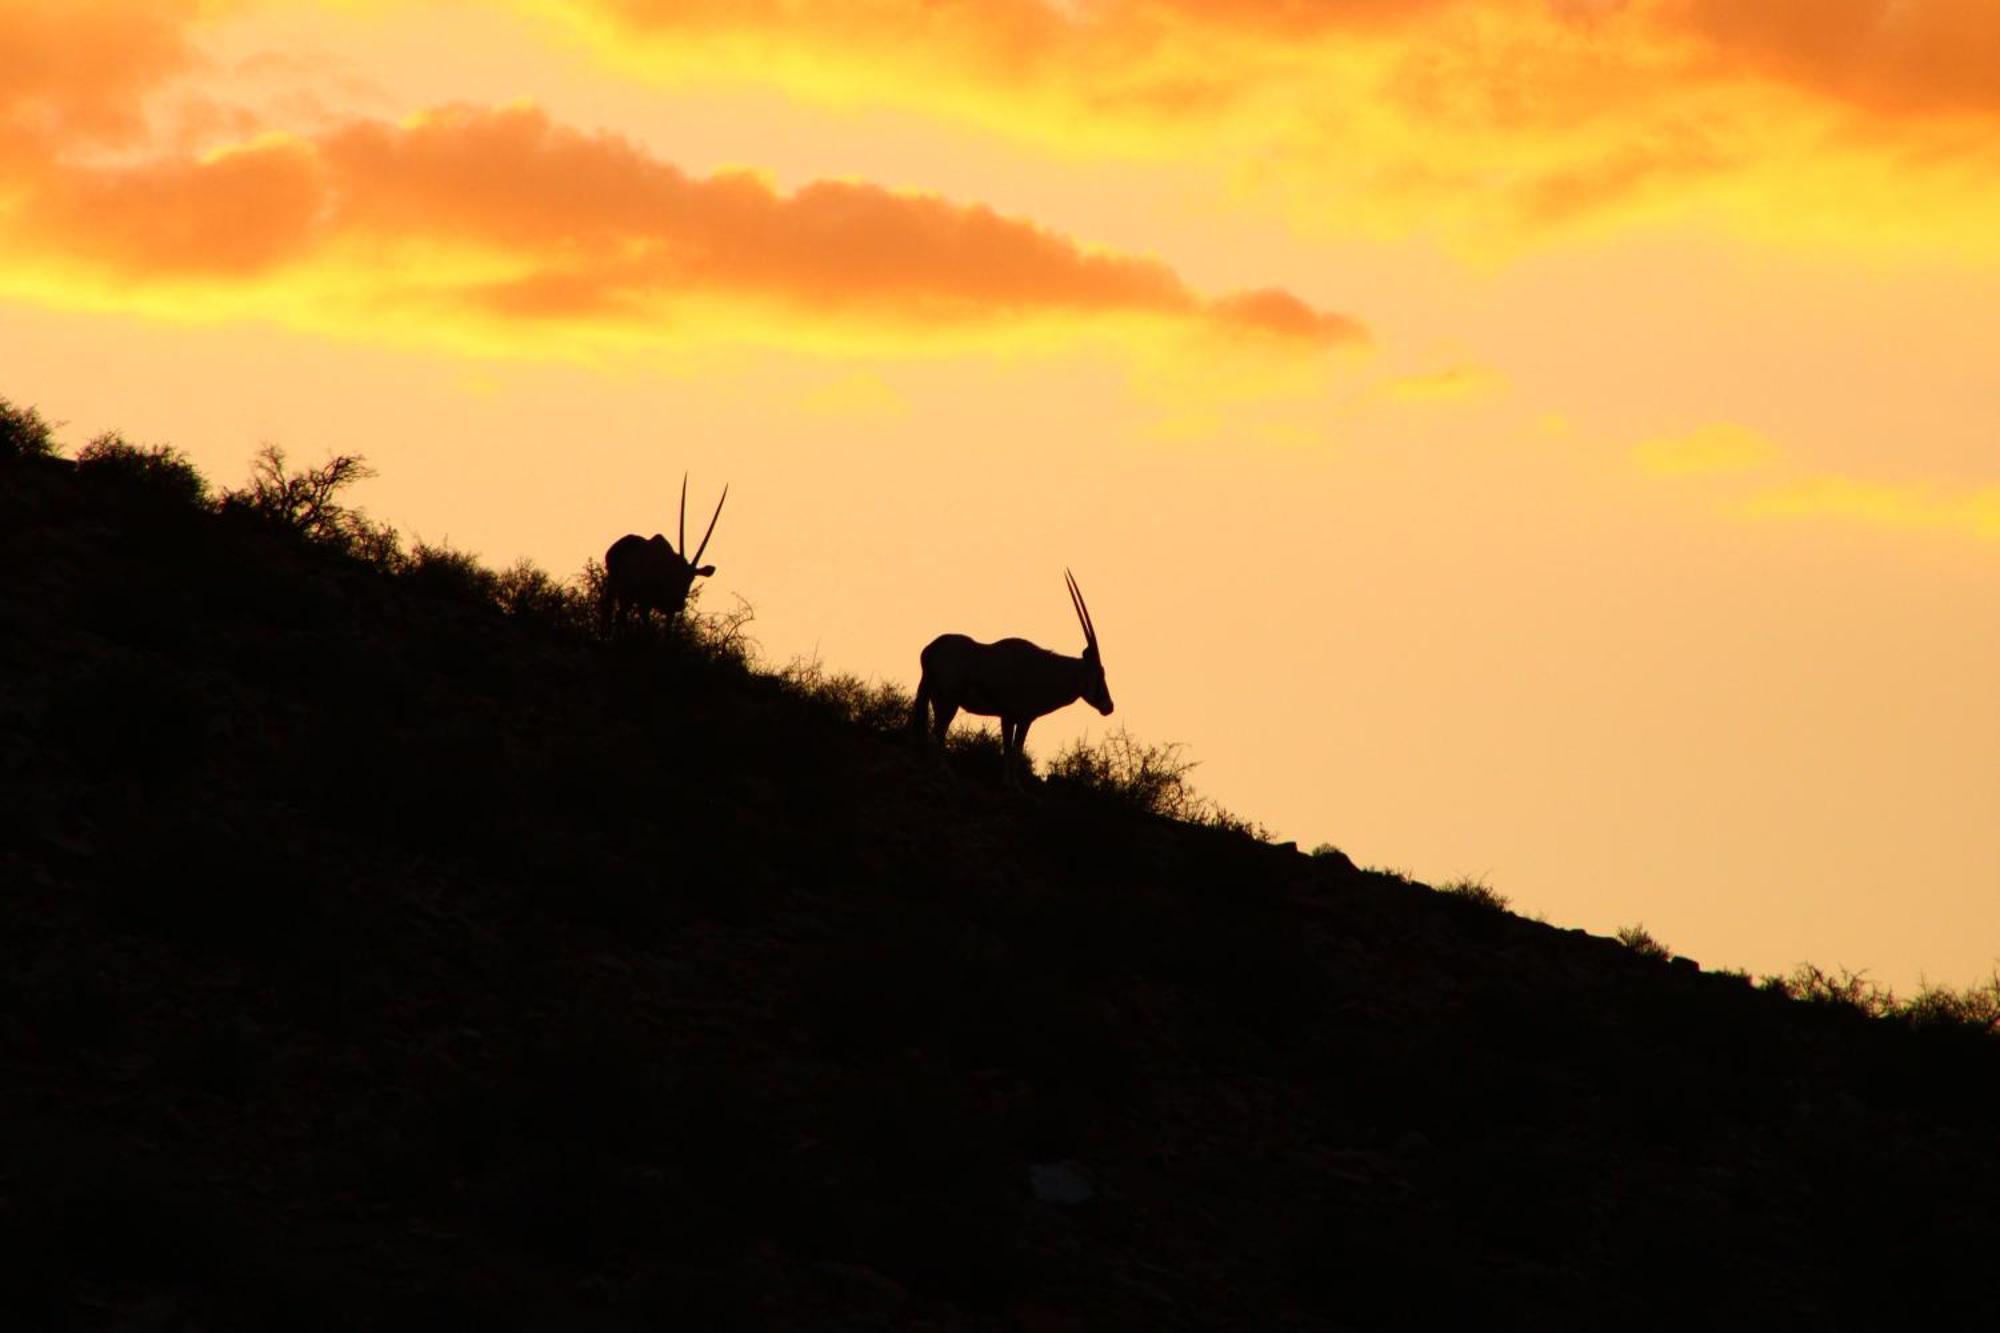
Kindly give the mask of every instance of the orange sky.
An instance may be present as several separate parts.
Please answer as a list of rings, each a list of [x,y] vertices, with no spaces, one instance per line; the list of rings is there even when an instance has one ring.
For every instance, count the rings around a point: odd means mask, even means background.
[[[183,446],[217,479],[237,479],[259,443],[365,452],[382,472],[363,498],[380,518],[484,553],[571,572],[623,531],[668,529],[680,472],[732,487],[710,599],[748,598],[765,653],[911,681],[917,647],[944,629],[1078,646],[1058,574],[1075,567],[1098,620],[1119,715],[1142,738],[1187,742],[1204,789],[1279,833],[1431,879],[1484,874],[1523,909],[1602,932],[1637,922],[1713,967],[1847,964],[1894,983],[1982,980],[2000,957],[2000,573],[2000,11],[1986,0],[659,0],[0,0],[0,393],[66,421],[72,445],[106,427]],[[1096,721],[1081,708],[1038,724],[1030,747],[1043,756]]]

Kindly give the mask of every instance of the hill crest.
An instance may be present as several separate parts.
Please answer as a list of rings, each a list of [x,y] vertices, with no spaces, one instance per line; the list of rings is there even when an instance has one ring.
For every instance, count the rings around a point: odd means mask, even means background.
[[[719,623],[693,637],[606,645],[552,587],[438,551],[395,552],[362,521],[340,540],[205,494],[107,447],[94,462],[0,455],[0,773],[11,832],[0,847],[6,1129],[0,1210],[13,1302],[34,1326],[391,1327],[464,1318],[501,1326],[1307,1327],[1776,1325],[1992,1321],[2000,1306],[1983,1273],[1999,1228],[2000,1149],[1990,1131],[2000,1057],[1974,1024],[1871,1020],[1416,884],[1267,842],[1209,808],[1177,822],[1127,769],[1079,767],[1018,793],[995,781],[990,746],[943,757],[910,744],[890,692],[752,671]]]

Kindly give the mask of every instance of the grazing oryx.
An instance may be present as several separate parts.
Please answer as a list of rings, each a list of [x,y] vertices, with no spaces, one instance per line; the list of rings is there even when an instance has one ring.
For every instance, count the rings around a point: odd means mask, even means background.
[[[659,611],[671,622],[683,612],[695,576],[713,576],[716,567],[699,564],[727,496],[727,485],[699,547],[691,560],[685,557],[685,514],[687,479],[684,473],[680,511],[679,550],[657,532],[650,540],[631,533],[612,543],[605,555],[599,616],[608,629],[620,623],[635,609],[642,617],[649,611]]]
[[[1010,760],[1020,753],[1031,722],[1080,698],[1106,716],[1113,712],[1094,627],[1075,579],[1064,571],[1072,601],[1087,640],[1081,657],[1063,656],[1016,637],[985,644],[958,633],[936,637],[921,653],[921,676],[911,717],[911,729],[921,735],[927,721],[941,742],[958,711],[1000,718],[1004,756]]]

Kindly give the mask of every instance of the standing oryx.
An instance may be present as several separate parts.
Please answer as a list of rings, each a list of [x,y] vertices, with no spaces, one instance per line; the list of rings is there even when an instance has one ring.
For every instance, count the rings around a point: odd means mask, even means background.
[[[1077,583],[1066,569],[1064,577],[1087,641],[1081,657],[1059,655],[1017,637],[986,644],[960,634],[945,634],[933,640],[920,654],[921,676],[911,716],[911,728],[921,735],[927,721],[941,742],[958,711],[1000,718],[1004,756],[1010,760],[1020,753],[1031,722],[1080,698],[1107,716],[1113,711],[1094,628]]]
[[[635,609],[642,617],[651,610],[660,612],[671,622],[683,612],[695,576],[713,576],[716,568],[699,564],[729,491],[726,485],[704,536],[692,559],[685,558],[685,515],[687,480],[684,472],[680,509],[679,550],[658,533],[648,540],[632,533],[620,538],[606,550],[599,616],[607,630],[622,622]]]

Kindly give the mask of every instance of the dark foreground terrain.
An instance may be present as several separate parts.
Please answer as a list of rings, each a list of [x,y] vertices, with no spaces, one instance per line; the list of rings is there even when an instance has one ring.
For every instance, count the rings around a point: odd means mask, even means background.
[[[2000,1328],[1999,1046],[1974,1024],[1871,1019],[1842,1004],[1812,1003],[1229,830],[1164,821],[1086,783],[1003,789],[966,754],[948,762],[714,650],[669,642],[610,644],[469,595],[464,578],[401,576],[115,470],[0,457],[0,1322],[11,1329],[728,1328]]]

